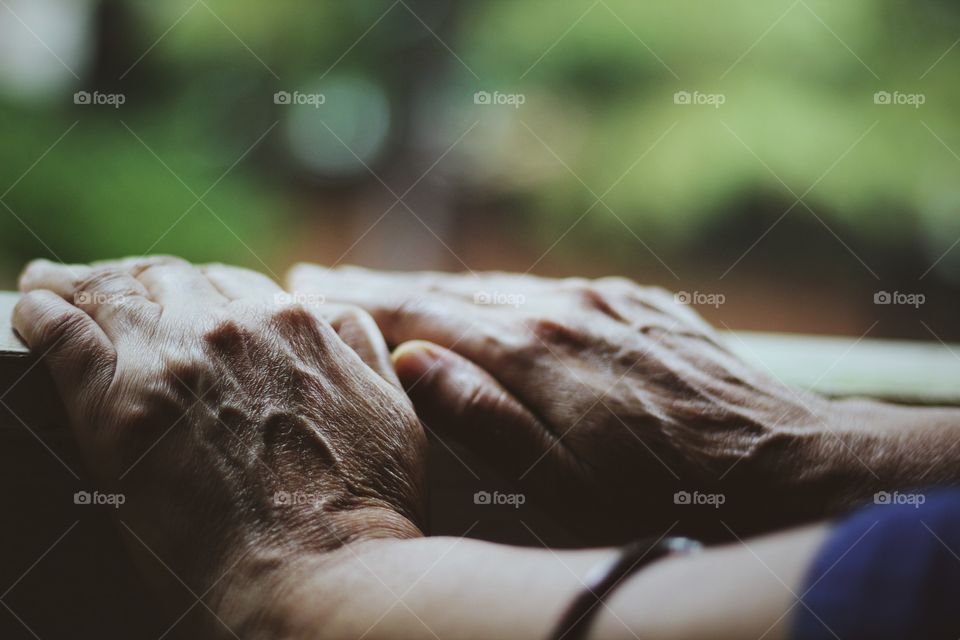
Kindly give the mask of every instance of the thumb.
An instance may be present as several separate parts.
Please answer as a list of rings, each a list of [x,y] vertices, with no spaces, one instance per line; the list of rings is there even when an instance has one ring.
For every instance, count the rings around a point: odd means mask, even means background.
[[[36,290],[27,293],[16,303],[12,320],[14,328],[31,350],[44,360],[70,415],[76,417],[80,403],[87,399],[95,399],[107,389],[116,365],[116,351],[103,331],[89,315],[48,290]]]
[[[421,341],[409,341],[398,346],[392,355],[396,372],[426,427],[439,435],[446,435],[466,446],[488,462],[521,479],[536,468],[543,467],[540,474],[555,472],[563,446],[554,446],[556,438],[526,407],[487,372],[462,356],[432,343]]]

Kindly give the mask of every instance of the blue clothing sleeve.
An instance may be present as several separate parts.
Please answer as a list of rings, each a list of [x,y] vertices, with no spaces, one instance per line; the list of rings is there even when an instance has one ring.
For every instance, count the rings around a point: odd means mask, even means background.
[[[862,509],[837,525],[815,558],[801,592],[791,627],[793,640],[886,640],[960,638],[960,489],[933,492],[877,493],[874,506]]]

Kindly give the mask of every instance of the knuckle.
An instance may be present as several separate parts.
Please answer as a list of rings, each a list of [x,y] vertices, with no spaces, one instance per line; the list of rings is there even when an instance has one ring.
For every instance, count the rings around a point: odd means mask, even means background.
[[[297,345],[309,346],[315,349],[327,344],[337,336],[331,326],[308,308],[302,304],[291,304],[271,312],[268,322],[268,327],[282,338]]]
[[[146,303],[141,300],[130,299],[118,302],[102,304],[96,311],[96,322],[100,324],[109,324],[112,328],[113,342],[118,345],[139,347],[156,339],[158,335],[157,331],[160,327],[159,319],[162,313],[161,309]]]
[[[212,328],[206,331],[202,336],[204,345],[215,353],[224,354],[233,354],[242,352],[252,337],[252,332],[245,326],[233,318],[228,318],[217,321]]]
[[[157,279],[172,278],[193,271],[194,267],[189,263],[180,259],[163,257],[145,261],[130,270],[128,284],[132,285],[148,274],[152,278]]]
[[[641,285],[628,278],[620,276],[611,276],[599,279],[595,281],[598,288],[608,294],[652,310],[660,310],[672,308],[674,304],[674,293],[663,287],[655,285]]]
[[[53,307],[44,304],[44,294],[33,292],[24,296],[18,304],[17,313],[22,320],[31,323],[28,332],[31,349],[52,362],[60,362],[73,366],[79,365],[88,377],[83,380],[83,386],[94,388],[98,377],[113,372],[116,360],[116,352],[101,348],[95,332],[96,327],[86,314],[73,308],[60,305]]]
[[[639,286],[636,282],[628,278],[621,276],[607,276],[596,280],[595,284],[602,289],[613,292],[620,293],[632,292],[637,290]]]
[[[170,271],[170,268],[176,266],[170,263],[159,261],[149,261],[137,265],[132,269],[131,274],[134,278],[139,278],[145,275],[149,272],[153,274],[158,272],[162,273]]]
[[[535,349],[539,346],[546,350],[553,345],[574,348],[584,348],[588,346],[583,332],[568,322],[561,322],[555,319],[546,317],[534,317],[524,321],[527,330],[533,339],[533,345]]]
[[[366,311],[358,307],[352,306],[346,306],[337,311],[331,320],[331,324],[336,330],[346,325],[351,326],[360,327],[366,330],[377,330],[377,325],[372,315]]]
[[[294,303],[273,311],[271,315],[271,323],[282,331],[293,330],[299,330],[314,327],[317,323],[317,318],[307,307],[300,303]]]
[[[229,273],[229,267],[223,263],[219,262],[215,262],[211,263],[207,263],[199,266],[199,269],[205,274],[217,276]]]
[[[43,260],[33,260],[23,269],[19,277],[18,283],[21,290],[23,290],[27,284],[37,280],[39,276],[43,271],[47,263]]]
[[[595,282],[582,278],[569,278],[564,280],[561,289],[580,299],[589,299],[599,293],[600,289]]]
[[[80,290],[101,289],[118,281],[123,277],[123,273],[120,269],[113,267],[103,267],[94,271],[80,281],[79,286]]]
[[[338,309],[334,315],[337,320],[341,322],[362,322],[371,317],[368,313],[358,307],[351,305],[345,305]]]
[[[579,285],[573,289],[574,294],[576,295],[580,302],[589,307],[597,306],[605,301],[605,294],[602,290],[591,283]]]
[[[187,261],[177,257],[168,255],[156,255],[134,261],[131,266],[131,271],[134,277],[149,269],[159,266],[179,266],[190,265]]]
[[[660,286],[648,286],[639,288],[643,293],[660,302],[672,302],[674,298],[674,294],[669,290]]]
[[[62,341],[82,346],[87,339],[88,327],[82,314],[63,310],[45,312],[39,323],[40,329],[39,333],[41,345],[50,346],[57,342]]]
[[[41,310],[47,307],[43,304],[45,299],[48,294],[41,290],[32,290],[21,295],[14,308],[19,312],[23,312],[23,315],[33,315],[33,309]]]
[[[408,319],[422,316],[428,312],[428,303],[427,299],[421,296],[406,296],[386,306],[384,316],[388,322],[398,323]]]
[[[575,291],[590,287],[593,283],[588,279],[580,277],[569,277],[560,281],[560,285],[562,289],[571,290]]]
[[[305,262],[299,262],[291,266],[287,272],[286,279],[287,283],[294,282],[301,282],[305,279],[318,274],[321,268],[313,264]]]
[[[540,317],[531,317],[524,321],[525,327],[535,338],[548,339],[557,333],[561,332],[563,328],[562,324],[555,320],[550,318]]]
[[[210,343],[217,343],[225,341],[233,341],[239,339],[245,339],[250,332],[245,325],[235,318],[221,318],[215,322],[213,326],[203,334],[204,341]]]
[[[75,289],[74,298],[74,303],[80,305],[108,303],[122,303],[127,295],[134,295],[136,290],[131,283],[132,278],[123,270],[112,267],[97,270],[81,280]],[[110,296],[106,298],[101,298],[101,294]]]
[[[565,288],[574,295],[579,306],[589,311],[598,311],[615,320],[623,321],[625,317],[614,307],[614,301],[622,295],[615,292],[608,286],[603,286],[598,282],[577,278],[568,280]]]

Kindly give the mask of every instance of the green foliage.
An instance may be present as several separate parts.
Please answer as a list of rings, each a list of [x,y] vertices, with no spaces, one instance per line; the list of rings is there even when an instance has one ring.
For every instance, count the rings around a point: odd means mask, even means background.
[[[168,251],[203,260],[222,259],[260,267],[289,243],[290,223],[281,180],[268,164],[280,145],[282,124],[259,149],[221,180],[200,205],[194,198],[215,183],[280,114],[269,100],[274,90],[315,85],[328,69],[366,79],[389,87],[388,94],[397,98],[393,75],[414,43],[430,42],[442,64],[419,103],[442,150],[477,120],[480,124],[443,163],[463,167],[456,182],[512,197],[550,238],[592,206],[585,223],[623,235],[623,224],[680,244],[758,193],[789,205],[800,195],[820,216],[867,234],[890,236],[916,227],[932,229],[933,245],[951,242],[959,230],[960,66],[960,11],[956,3],[934,0],[907,3],[866,0],[779,0],[775,2],[678,0],[672,2],[511,0],[440,4],[408,3],[436,30],[445,25],[443,46],[402,6],[379,1],[262,3],[251,0],[207,0],[183,14],[192,4],[136,0],[125,3],[135,21],[133,57],[150,49],[142,64],[117,85],[130,95],[125,109],[75,109],[67,102],[30,108],[12,99],[0,112],[0,189],[14,183],[75,120],[77,125],[3,199],[15,213],[0,216],[0,243],[13,261],[41,254],[73,261],[150,251]],[[470,96],[481,90],[522,93],[527,99],[521,107],[476,108]],[[924,95],[923,106],[874,104],[876,91]],[[724,95],[722,106],[675,104],[677,91]],[[783,211],[767,211],[772,222]]]
[[[256,253],[269,260],[273,242],[281,236],[282,214],[276,199],[246,177],[243,168],[221,181],[199,204],[196,199],[215,183],[230,161],[219,163],[216,152],[198,135],[190,145],[185,134],[175,135],[177,122],[159,118],[127,124],[135,134],[116,123],[87,118],[72,121],[58,114],[7,114],[0,122],[17,124],[3,127],[4,146],[0,147],[0,181],[13,187],[4,199],[10,209],[0,220],[6,254],[20,261],[40,255],[67,261],[86,261],[124,255],[168,252],[203,261],[222,260],[260,266]],[[42,155],[62,134],[63,138],[48,154]],[[255,238],[254,247],[244,246]]]
[[[540,174],[542,181],[527,186],[551,216],[563,202],[588,205],[580,179],[599,195],[667,132],[671,130],[604,199],[620,217],[679,235],[691,234],[691,226],[724,212],[749,192],[780,193],[788,203],[801,195],[825,218],[841,218],[870,233],[879,207],[900,211],[898,216],[883,218],[890,232],[922,222],[935,227],[955,218],[960,195],[960,123],[958,119],[960,48],[950,49],[960,32],[960,12],[955,4],[930,2],[904,4],[867,1],[704,2],[695,0],[656,3],[610,0],[598,4],[533,1],[476,4],[472,21],[465,22],[463,57],[489,84],[528,95],[525,107],[506,116],[525,122],[571,169]],[[488,162],[516,164],[521,149],[540,144],[522,125]],[[724,94],[725,104],[676,106],[672,94],[681,90]],[[874,104],[875,91],[924,94],[926,102],[920,107]],[[579,145],[566,148],[571,131]],[[549,152],[541,162],[558,163]]]

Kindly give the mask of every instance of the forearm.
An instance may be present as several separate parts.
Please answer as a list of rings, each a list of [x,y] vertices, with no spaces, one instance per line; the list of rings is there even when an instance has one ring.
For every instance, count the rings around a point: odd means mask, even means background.
[[[790,429],[760,443],[750,458],[736,468],[733,475],[752,488],[746,492],[753,510],[763,505],[764,519],[778,525],[787,523],[833,516],[857,504],[872,500],[875,492],[957,483],[960,479],[960,409],[931,407],[909,407],[862,399],[845,399],[825,402],[817,406],[802,428]]]
[[[653,564],[636,575],[615,592],[604,609],[600,611],[591,637],[596,639],[695,640],[739,640],[743,638],[762,638],[776,640],[787,639],[793,613],[803,592],[808,568],[829,530],[827,525],[820,524],[711,548],[699,554],[677,557]]]
[[[504,546],[466,539],[424,538],[415,540],[367,542],[341,549],[333,554],[296,563],[297,573],[264,619],[274,627],[261,630],[261,637],[282,638],[339,638],[434,638],[547,637],[571,599],[583,588],[583,578],[593,566],[617,552],[610,549],[582,551],[555,551]],[[709,550],[696,555],[663,559],[628,579],[597,614],[591,638],[697,638],[783,637],[806,568],[826,529],[821,526]]]
[[[836,399],[832,403],[833,409],[850,429],[880,435],[897,435],[908,434],[944,444],[952,444],[960,435],[960,408],[950,407],[929,407],[900,405],[863,398]]]
[[[916,487],[957,482],[960,478],[960,410],[952,408],[928,407],[910,407],[856,398],[832,402],[833,419],[829,423],[834,432],[822,435],[823,448],[831,450],[831,455],[843,460],[861,477],[864,485],[875,490]]]
[[[322,628],[325,637],[349,639],[478,638],[505,637],[545,637],[566,604],[575,596],[587,571],[614,551],[602,550],[552,552],[548,550],[513,547],[460,538],[434,537],[411,540],[370,542],[347,546],[330,555],[300,564],[301,569],[290,590],[276,604],[282,614],[271,616],[289,626],[290,638],[314,638]],[[277,637],[269,632],[263,637]]]

